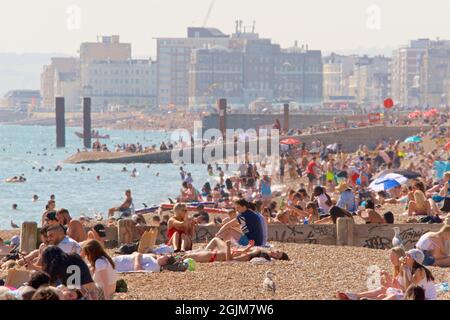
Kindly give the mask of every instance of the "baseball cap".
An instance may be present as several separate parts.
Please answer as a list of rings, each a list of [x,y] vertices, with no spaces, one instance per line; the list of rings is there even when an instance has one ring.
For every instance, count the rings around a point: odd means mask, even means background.
[[[406,254],[410,256],[413,260],[420,264],[422,264],[425,258],[424,254],[421,250],[417,249],[412,249],[406,252]]]
[[[106,237],[106,230],[104,225],[99,223],[99,224],[94,225],[93,228],[98,234],[99,236],[103,238]]]

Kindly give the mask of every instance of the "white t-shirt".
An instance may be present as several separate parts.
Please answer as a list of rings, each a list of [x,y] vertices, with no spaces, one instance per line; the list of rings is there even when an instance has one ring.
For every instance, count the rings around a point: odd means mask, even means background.
[[[318,201],[319,208],[323,210],[324,212],[324,213],[328,214],[330,209],[330,205],[329,207],[326,203],[328,200],[327,196],[324,194],[319,195],[321,196],[316,197],[317,203]]]
[[[116,268],[117,272],[131,272],[135,271],[134,268],[135,255],[120,255],[122,256],[117,256],[113,258],[114,263],[116,264]],[[141,262],[143,270],[150,272],[160,272],[161,268],[156,259],[152,255],[148,254],[143,254]]]
[[[72,253],[76,253],[80,255],[81,251],[81,247],[80,244],[73,239],[67,236],[65,236],[65,237],[57,246],[63,251],[68,254]]]
[[[101,257],[95,261],[95,272],[93,276],[93,279],[96,284],[101,288],[115,284],[117,281],[117,274],[116,270],[112,267],[111,263],[104,257]],[[101,282],[100,272],[103,272],[101,271],[106,271],[107,279],[107,283],[105,283]]]
[[[416,248],[421,250],[424,251],[431,251],[435,249],[435,245],[430,238],[429,234],[425,234],[421,236],[416,245]]]

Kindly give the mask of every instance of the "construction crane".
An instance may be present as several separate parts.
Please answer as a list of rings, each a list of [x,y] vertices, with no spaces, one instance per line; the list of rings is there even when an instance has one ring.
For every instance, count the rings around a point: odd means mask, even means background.
[[[213,8],[216,1],[217,0],[211,0],[211,2],[206,15],[203,23],[203,28],[206,27],[207,24]]]

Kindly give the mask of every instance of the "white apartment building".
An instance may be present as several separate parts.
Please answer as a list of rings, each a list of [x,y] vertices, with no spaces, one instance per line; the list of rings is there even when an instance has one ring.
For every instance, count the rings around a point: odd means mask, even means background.
[[[409,45],[401,47],[393,52],[391,67],[391,85],[392,97],[395,102],[403,106],[418,106],[420,103],[420,78],[422,59],[430,43],[429,39],[412,40]]]
[[[92,97],[92,111],[98,111],[121,107],[153,107],[156,103],[156,63],[151,60],[130,60],[104,60],[92,61],[84,66],[81,71],[82,85],[82,95],[88,97]]]

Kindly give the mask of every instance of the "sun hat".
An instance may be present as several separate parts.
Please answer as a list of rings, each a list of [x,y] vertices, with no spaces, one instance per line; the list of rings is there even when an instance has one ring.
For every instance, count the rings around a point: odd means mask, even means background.
[[[417,249],[412,249],[406,252],[406,254],[410,256],[413,260],[420,264],[422,264],[425,258],[424,254],[421,250]]]
[[[350,188],[349,187],[348,184],[344,181],[342,181],[336,188],[336,190],[340,193],[344,192],[345,191]]]

